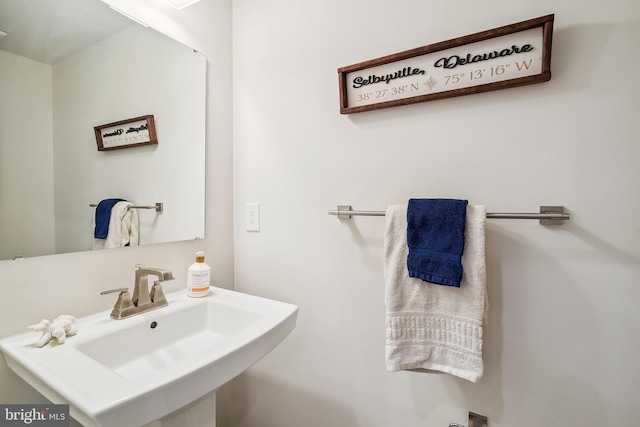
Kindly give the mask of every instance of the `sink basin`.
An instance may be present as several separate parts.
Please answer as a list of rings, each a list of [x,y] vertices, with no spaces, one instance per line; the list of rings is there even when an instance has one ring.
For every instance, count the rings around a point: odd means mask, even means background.
[[[39,335],[32,332],[9,337],[0,341],[0,348],[10,369],[55,404],[70,404],[70,415],[85,426],[120,427],[126,425],[143,425],[163,417],[212,392],[251,366],[272,350],[295,328],[298,306],[213,287],[207,297],[190,299],[184,291],[167,294],[168,306],[122,320],[110,319],[109,310],[78,320],[78,334],[68,338],[64,344],[51,343],[41,348],[34,347]]]

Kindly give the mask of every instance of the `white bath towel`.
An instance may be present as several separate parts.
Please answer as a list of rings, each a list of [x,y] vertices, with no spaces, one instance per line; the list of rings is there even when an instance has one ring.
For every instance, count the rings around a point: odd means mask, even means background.
[[[410,370],[415,371],[432,371],[448,373],[476,383],[483,374],[482,346],[483,342],[483,325],[486,320],[487,297],[486,288],[484,225],[486,216],[485,206],[468,205],[465,229],[465,244],[462,258],[463,276],[460,288],[439,285],[408,277],[407,268],[407,205],[393,205],[386,210],[387,227],[385,236],[384,261],[386,320],[386,361],[388,371]]]
[[[122,201],[115,204],[112,209],[109,223],[108,234],[105,243],[105,248],[112,248],[128,246],[137,246],[139,243],[139,223],[138,214],[136,209],[130,209],[129,206],[133,206],[132,202]]]

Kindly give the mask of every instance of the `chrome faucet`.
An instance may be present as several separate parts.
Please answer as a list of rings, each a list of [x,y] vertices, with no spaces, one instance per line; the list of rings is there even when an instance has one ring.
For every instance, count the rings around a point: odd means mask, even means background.
[[[117,300],[111,313],[111,318],[118,319],[123,319],[138,314],[169,305],[164,295],[160,282],[174,279],[173,275],[171,271],[165,269],[146,267],[142,264],[135,265],[135,281],[133,291],[133,296],[129,295],[128,288],[118,288],[100,292],[103,295],[115,292],[120,292]],[[150,290],[148,284],[148,276],[156,276],[158,280],[156,280]]]

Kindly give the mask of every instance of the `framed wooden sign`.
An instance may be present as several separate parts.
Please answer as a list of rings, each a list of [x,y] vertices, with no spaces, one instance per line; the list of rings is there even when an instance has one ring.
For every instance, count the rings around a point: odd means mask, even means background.
[[[158,144],[153,115],[146,115],[103,125],[94,127],[95,134],[98,150],[102,151],[126,148],[137,146],[154,144]]]
[[[465,95],[549,81],[551,77],[550,65],[554,14],[537,18],[429,45],[344,67],[338,68],[340,96],[340,113],[347,114]]]

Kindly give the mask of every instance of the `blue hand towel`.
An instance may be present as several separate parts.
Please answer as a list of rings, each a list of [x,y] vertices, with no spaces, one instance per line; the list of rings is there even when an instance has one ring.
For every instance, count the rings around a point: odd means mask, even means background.
[[[407,210],[407,240],[409,252],[407,259],[407,265],[409,277],[418,278],[433,283],[456,287],[460,287],[463,272],[462,263],[462,256],[464,248],[464,233],[465,229],[467,200],[445,199],[410,199]]]
[[[105,199],[99,202],[95,212],[95,224],[94,237],[100,239],[106,239],[108,234],[109,222],[111,214],[111,210],[116,203],[120,201],[125,201],[122,199],[113,198],[111,199]]]

